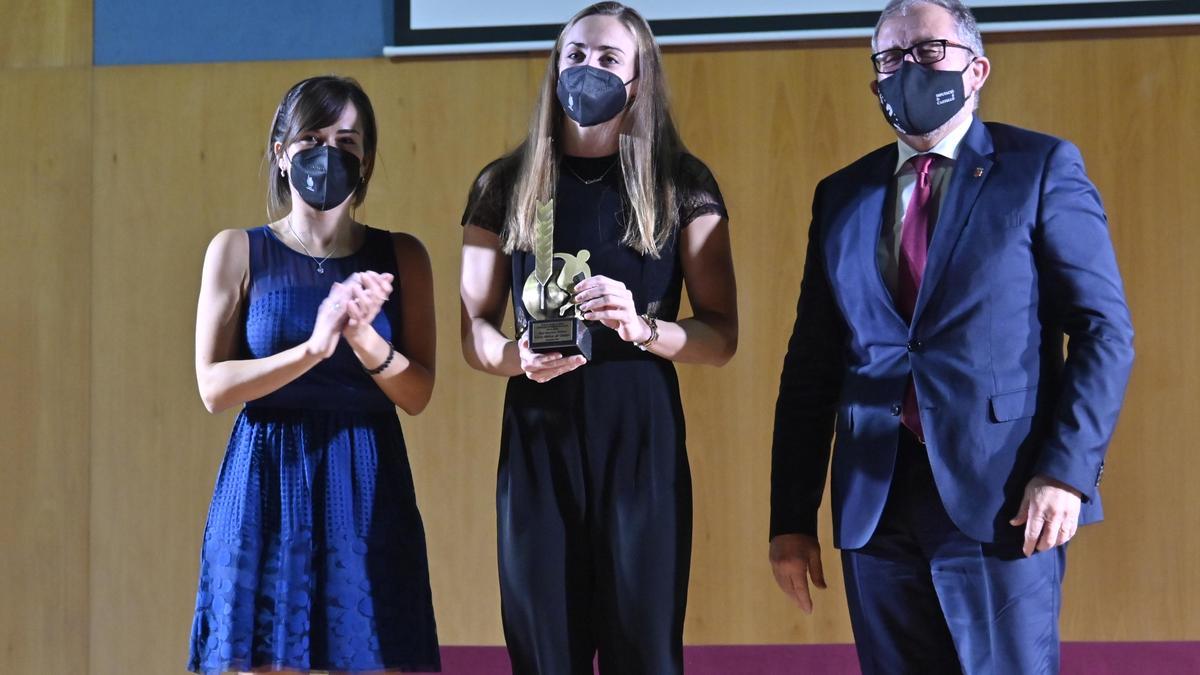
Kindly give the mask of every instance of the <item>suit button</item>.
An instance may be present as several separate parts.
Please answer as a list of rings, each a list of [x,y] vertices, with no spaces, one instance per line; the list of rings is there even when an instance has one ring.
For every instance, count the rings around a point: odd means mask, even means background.
[[[898,416],[902,413],[902,408],[901,404],[893,404],[890,410],[892,416]]]
[[[916,352],[921,350],[924,344],[919,340],[914,339],[909,341],[906,346],[909,352]]]

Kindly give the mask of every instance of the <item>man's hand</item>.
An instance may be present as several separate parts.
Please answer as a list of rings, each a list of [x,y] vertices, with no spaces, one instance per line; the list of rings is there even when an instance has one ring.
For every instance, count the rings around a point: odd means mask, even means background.
[[[774,537],[770,542],[769,557],[775,579],[780,588],[795,601],[798,606],[806,613],[811,614],[814,609],[808,582],[810,576],[815,587],[826,588],[820,554],[820,546],[816,537],[799,534],[782,534]]]
[[[1027,485],[1017,515],[1010,522],[1011,526],[1025,526],[1023,553],[1028,557],[1035,551],[1045,551],[1069,541],[1076,534],[1081,503],[1081,493],[1065,483],[1040,475],[1034,477]]]

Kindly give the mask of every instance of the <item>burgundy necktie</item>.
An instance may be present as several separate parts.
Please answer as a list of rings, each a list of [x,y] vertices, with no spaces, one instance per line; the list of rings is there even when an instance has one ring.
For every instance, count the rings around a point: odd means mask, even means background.
[[[930,172],[937,155],[923,154],[909,159],[916,172],[916,184],[902,223],[898,271],[897,305],[902,316],[911,323],[918,294],[926,264],[932,213],[932,184]],[[902,408],[901,421],[918,439],[925,440],[916,398],[913,378],[909,377]]]

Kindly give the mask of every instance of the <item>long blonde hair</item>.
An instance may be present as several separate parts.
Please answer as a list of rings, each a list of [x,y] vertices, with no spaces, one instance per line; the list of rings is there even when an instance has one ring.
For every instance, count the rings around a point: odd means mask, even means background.
[[[680,156],[685,150],[670,114],[660,52],[648,23],[636,10],[616,2],[599,2],[580,11],[562,29],[550,54],[526,141],[504,159],[520,163],[508,204],[502,238],[504,251],[532,250],[535,203],[553,198],[558,178],[563,112],[557,97],[559,59],[567,33],[580,19],[596,15],[616,17],[631,33],[637,44],[637,64],[638,92],[627,108],[619,140],[619,151],[629,215],[621,243],[656,258],[679,226],[676,174]]]

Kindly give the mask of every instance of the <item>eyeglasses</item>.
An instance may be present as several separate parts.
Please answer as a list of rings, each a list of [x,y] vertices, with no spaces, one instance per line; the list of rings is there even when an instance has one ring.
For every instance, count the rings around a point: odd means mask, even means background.
[[[906,49],[896,48],[879,51],[870,56],[876,73],[888,74],[898,71],[901,67],[907,55],[912,55],[916,63],[926,65],[938,62],[945,58],[947,46],[964,49],[974,54],[972,49],[964,45],[954,43],[946,39],[936,39],[919,42]]]

